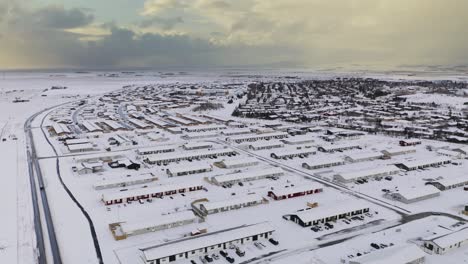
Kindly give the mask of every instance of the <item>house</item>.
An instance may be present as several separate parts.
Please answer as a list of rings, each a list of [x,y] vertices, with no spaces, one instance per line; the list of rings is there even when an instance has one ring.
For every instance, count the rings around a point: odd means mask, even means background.
[[[239,182],[244,182],[258,180],[267,178],[278,177],[282,176],[286,173],[280,168],[276,167],[271,167],[271,168],[259,170],[228,174],[216,176],[211,177],[211,182],[217,185],[231,184],[235,184]]]
[[[259,142],[254,142],[249,144],[249,148],[256,151],[260,150],[264,150],[276,148],[280,148],[284,147],[284,144],[280,142],[265,142],[261,141]]]
[[[329,153],[340,152],[353,149],[360,149],[360,146],[357,144],[331,144],[329,145],[322,145],[318,147],[318,149],[319,151]]]
[[[210,165],[205,163],[195,163],[195,164],[180,166],[173,166],[166,169],[166,172],[169,177],[184,176],[193,174],[197,174],[212,171],[213,169],[214,168]]]
[[[308,148],[304,148],[302,149],[285,149],[280,151],[276,151],[270,154],[271,157],[277,159],[291,159],[297,157],[307,157],[310,155],[315,155],[316,153],[315,149]]]
[[[302,163],[302,167],[310,170],[326,168],[343,165],[345,164],[345,161],[339,158],[332,158],[322,161],[309,161]]]
[[[141,199],[160,198],[164,196],[201,190],[203,189],[203,185],[198,184],[183,183],[185,184],[169,184],[152,187],[137,189],[133,189],[129,190],[103,194],[102,200],[105,205],[119,204],[124,202],[128,202],[137,201]]]
[[[435,167],[451,163],[452,160],[449,158],[439,157],[435,157],[437,158],[432,158],[424,160],[419,160],[400,163],[396,164],[398,167],[408,171],[414,170],[423,169],[431,167]]]
[[[258,165],[260,162],[256,158],[250,157],[240,157],[242,158],[237,158],[223,159],[222,161],[216,162],[215,161],[214,165],[220,168],[231,169],[235,169],[247,167],[254,166]]]
[[[234,156],[238,153],[228,147],[223,149],[205,150],[185,152],[169,153],[165,154],[159,153],[161,154],[156,154],[148,155],[145,159],[146,162],[150,164],[158,164],[158,165],[171,163],[172,162],[176,162],[184,160],[192,160],[199,159],[214,158],[222,156]]]
[[[451,231],[447,231],[447,233],[440,235],[435,235],[431,237],[425,238],[423,239],[424,245],[423,249],[427,252],[433,254],[433,253],[442,255],[446,253],[466,245],[468,242],[468,228],[466,227],[459,230]]]
[[[400,146],[414,146],[418,145],[422,143],[420,140],[412,139],[414,140],[408,139],[406,140],[400,140],[399,142]]]
[[[139,235],[143,234],[177,227],[194,223],[197,221],[198,217],[196,217],[192,211],[181,211],[183,212],[178,212],[164,215],[160,216],[153,220],[149,220],[136,222],[122,222],[110,224],[109,226],[116,240],[121,240],[131,236]]]
[[[311,183],[313,184],[308,184],[292,187],[285,188],[285,187],[281,188],[277,188],[268,192],[268,196],[273,198],[275,200],[282,200],[297,197],[308,195],[315,194],[323,192],[323,185],[322,185],[318,183]]]
[[[158,180],[159,179],[151,174],[150,175],[134,176],[116,179],[106,179],[96,182],[93,186],[95,190],[99,190],[124,187],[141,184],[150,183]]]
[[[204,142],[190,142],[188,143],[187,143],[182,146],[184,150],[193,150],[206,149],[210,149],[214,146],[213,145],[212,143]]]
[[[280,139],[286,138],[290,135],[286,132],[271,132],[267,133],[255,134],[245,135],[241,135],[232,137],[228,137],[226,140],[230,142],[240,143],[249,142],[253,142],[261,140]]]
[[[462,186],[468,185],[468,177],[464,176],[459,177],[449,178],[448,178],[436,181],[429,183],[441,191],[445,191],[448,190],[455,188],[464,187]]]
[[[296,137],[292,137],[285,139],[283,139],[282,142],[289,145],[295,145],[310,144],[314,143],[314,141],[311,137],[307,136],[294,136]]]
[[[137,149],[136,153],[139,155],[149,155],[154,154],[165,153],[174,152],[176,148],[174,145],[160,145],[162,146],[158,146],[142,148]]]
[[[335,221],[345,218],[363,214],[369,212],[369,208],[368,205],[360,202],[343,202],[345,203],[340,203],[335,206],[326,207],[308,208],[286,216],[285,217],[299,225],[303,227],[307,227],[312,225],[316,225],[328,222]]]
[[[387,193],[383,196],[389,199],[398,201],[402,202],[406,204],[414,203],[420,201],[436,197],[440,195],[440,191],[436,188],[434,186],[426,185],[427,186],[409,188],[411,187],[401,187],[396,191]]]
[[[94,173],[95,173],[103,171],[103,166],[102,162],[83,162],[79,164],[74,168],[77,173],[81,175],[85,174]]]
[[[163,264],[190,258],[200,255],[205,255],[212,252],[229,248],[230,245],[240,245],[260,240],[269,238],[275,230],[269,222],[260,223],[240,226],[218,231],[172,241],[169,243],[164,243],[140,249],[142,253],[142,256],[146,264]]]
[[[397,174],[401,172],[401,170],[396,167],[392,165],[388,165],[390,166],[377,167],[379,168],[363,170],[341,173],[334,175],[334,180],[337,181],[345,183],[349,183],[355,181],[363,179],[367,179],[379,177],[383,177]]]
[[[418,245],[405,243],[406,244],[392,246],[381,249],[375,251],[371,251],[370,253],[355,257],[349,261],[349,264],[385,264],[389,263],[414,264],[418,264],[425,263],[425,258],[426,254],[417,246]]]
[[[408,154],[417,152],[416,151],[416,148],[412,147],[395,147],[393,148],[381,150],[381,153],[385,155],[387,157],[393,157],[395,156]]]
[[[263,197],[260,195],[251,194],[253,195],[247,195],[240,197],[226,200],[210,202],[204,202],[199,205],[199,208],[203,215],[213,214],[232,210],[236,210],[241,208],[253,206],[261,204],[265,202]]]
[[[377,159],[382,159],[384,156],[385,155],[379,152],[365,152],[363,153],[357,153],[347,154],[349,155],[345,156],[345,160],[353,163],[360,162],[369,161]]]

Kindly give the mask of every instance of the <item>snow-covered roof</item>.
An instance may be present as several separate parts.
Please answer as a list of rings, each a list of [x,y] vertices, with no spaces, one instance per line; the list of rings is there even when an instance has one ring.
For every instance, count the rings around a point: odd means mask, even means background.
[[[355,153],[351,153],[346,156],[348,158],[354,161],[364,160],[369,159],[374,159],[379,158],[383,156],[383,154],[378,152],[359,152]]]
[[[175,166],[171,166],[167,168],[168,171],[173,174],[185,173],[186,172],[202,170],[211,170],[212,166],[204,162],[196,162],[198,163],[191,164],[187,164],[183,166],[178,166],[180,165]]]
[[[353,261],[362,264],[378,264],[401,263],[411,263],[415,260],[419,259],[424,258],[426,254],[415,244],[403,244],[405,245],[392,246],[372,252],[368,254],[362,255],[353,259]]]
[[[422,186],[413,188],[405,187],[401,187],[396,193],[400,195],[402,197],[407,200],[411,200],[428,196],[440,194],[439,190],[433,186],[429,185],[425,186]]]
[[[181,152],[173,153],[175,152],[168,153],[156,154],[148,155],[147,157],[150,162],[156,162],[169,160],[186,159],[210,155],[211,156],[221,155],[234,152],[233,150],[229,148],[224,148],[226,149],[205,150],[201,150],[188,152]]]
[[[432,240],[435,244],[442,248],[447,248],[459,242],[465,241],[468,240],[468,228],[466,228],[446,234]]]
[[[212,232],[194,237],[187,238],[175,241],[141,249],[146,260],[151,260],[158,259],[198,249],[220,244],[226,242],[237,240],[242,238],[249,237],[259,234],[276,231],[269,222],[260,223],[251,225],[246,225],[236,228],[228,229],[225,231]]]
[[[271,175],[276,175],[280,176],[284,175],[284,171],[281,168],[276,167],[265,169],[261,170],[249,171],[246,172],[229,174],[211,177],[214,179],[218,182],[226,182],[244,180],[255,178],[258,178],[267,177]]]
[[[178,222],[185,221],[196,220],[197,217],[194,215],[192,211],[184,211],[180,212],[164,215],[159,216],[155,219],[151,221],[125,222],[121,223],[120,225],[125,234],[131,234],[136,231],[153,227],[166,225]]]
[[[353,171],[355,172],[342,173],[338,174],[339,176],[345,180],[354,180],[354,179],[370,177],[378,175],[393,174],[400,172],[400,169],[392,165],[388,166],[380,167],[377,168],[365,170]]]
[[[403,165],[408,168],[414,168],[431,165],[433,164],[437,164],[451,162],[451,158],[441,157],[434,157],[436,158],[431,158],[427,159],[419,160],[412,161],[402,162]]]
[[[82,144],[76,144],[68,145],[68,148],[70,151],[85,150],[93,149],[94,148],[92,144],[90,143],[86,143]]]
[[[284,187],[280,188],[276,188],[273,190],[272,191],[276,196],[280,196],[292,194],[297,193],[304,192],[312,190],[321,189],[323,188],[323,185],[319,183],[313,182],[302,185],[291,187],[286,188]]]
[[[250,157],[241,157],[237,158],[234,158],[224,159],[220,162],[223,164],[227,167],[240,166],[246,164],[258,164],[259,162],[256,158]]]
[[[459,176],[461,177],[454,177],[446,178],[441,180],[435,181],[435,182],[440,184],[446,187],[460,184],[468,184],[468,177],[464,176]]]
[[[251,195],[247,195],[240,197],[219,201],[217,201],[202,203],[203,207],[208,211],[216,209],[228,207],[253,202],[260,202],[264,199],[261,195],[253,194]]]
[[[295,215],[301,219],[304,223],[311,222],[317,220],[350,212],[369,208],[369,205],[361,201],[353,201],[351,202],[337,203],[331,206],[322,206],[318,208],[314,208],[297,212]]]
[[[323,166],[331,164],[342,164],[345,162],[340,158],[329,158],[325,160],[315,160],[315,159],[311,161],[307,161],[305,162],[308,166],[313,167]]]

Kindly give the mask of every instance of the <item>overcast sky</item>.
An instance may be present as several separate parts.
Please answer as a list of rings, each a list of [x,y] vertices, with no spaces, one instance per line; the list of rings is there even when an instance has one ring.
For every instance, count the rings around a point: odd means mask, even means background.
[[[95,0],[0,0],[0,68],[75,68],[188,67],[200,68],[232,66],[273,67],[299,67],[322,68],[337,65],[347,66],[358,65],[365,67],[393,67],[401,65],[466,65],[468,61],[468,1],[464,0]]]

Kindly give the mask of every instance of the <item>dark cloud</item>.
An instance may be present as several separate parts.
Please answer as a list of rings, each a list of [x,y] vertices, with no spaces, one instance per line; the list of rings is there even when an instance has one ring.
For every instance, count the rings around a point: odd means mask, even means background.
[[[157,26],[164,30],[168,30],[172,29],[178,24],[184,23],[184,22],[183,18],[179,16],[180,17],[176,17],[166,18],[156,17],[148,18],[142,21],[140,24],[141,27],[145,28],[153,26]]]
[[[64,9],[63,7],[55,6],[49,6],[44,8],[43,8],[36,11],[31,14],[34,20],[38,26],[49,28],[60,29],[69,29],[76,28],[88,25],[94,21],[94,15],[90,13],[90,9],[71,8],[73,9]]]

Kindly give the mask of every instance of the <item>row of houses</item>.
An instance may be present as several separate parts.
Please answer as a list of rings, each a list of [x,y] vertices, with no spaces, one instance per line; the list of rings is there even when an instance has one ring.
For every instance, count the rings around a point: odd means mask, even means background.
[[[155,154],[149,155],[145,157],[145,162],[152,164],[167,164],[173,162],[178,162],[183,160],[187,160],[204,159],[212,157],[229,156],[237,155],[237,152],[229,148],[223,149],[208,150],[198,151],[185,152],[181,153],[180,152],[174,153],[165,153]]]
[[[270,238],[275,230],[273,226],[268,222],[258,223],[259,224],[246,225],[208,233],[196,236],[173,241],[169,243],[164,243],[140,249],[144,260],[146,264],[161,264],[173,262],[194,257],[200,255],[205,255],[212,252],[229,248],[230,245],[239,245],[264,239]]]
[[[253,194],[251,195],[244,195],[246,196],[226,200],[210,202],[206,202],[200,203],[199,208],[203,215],[207,215],[212,214],[248,207],[259,205],[267,201],[260,195]]]
[[[201,190],[203,189],[203,185],[196,183],[191,184],[187,183],[182,184],[170,184],[157,186],[153,187],[134,189],[129,190],[110,193],[106,193],[102,195],[102,200],[105,205],[119,204],[125,202],[129,202],[136,201],[141,199],[160,198],[164,196],[168,196],[176,194],[189,192]]]
[[[249,142],[253,142],[261,140],[280,139],[286,138],[290,135],[286,132],[272,132],[268,133],[256,134],[245,135],[241,135],[232,137],[228,137],[226,140],[230,142],[239,143]]]
[[[287,187],[279,188],[275,189],[268,192],[268,196],[273,198],[275,200],[282,200],[297,197],[308,195],[315,194],[323,192],[323,185],[314,182],[314,183],[298,186],[285,188]]]
[[[220,185],[235,184],[240,182],[244,182],[258,180],[268,178],[279,177],[285,175],[284,171],[280,168],[276,167],[272,167],[267,169],[251,171],[236,173],[214,176],[210,179],[213,184]]]
[[[452,158],[442,157],[436,157],[434,158],[433,158],[422,160],[409,161],[396,164],[396,166],[403,169],[407,171],[409,171],[428,168],[431,167],[436,167],[444,165],[449,164],[452,162]]]

